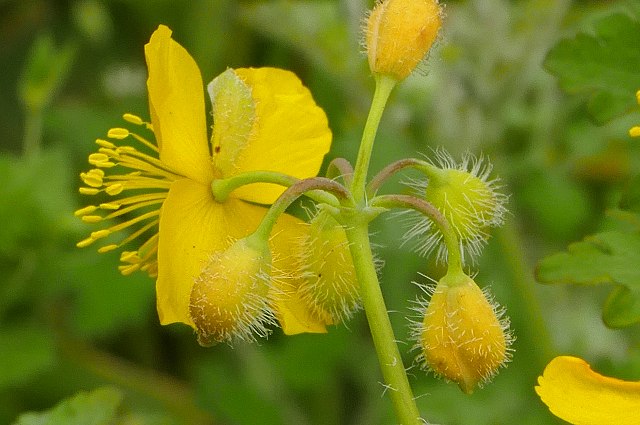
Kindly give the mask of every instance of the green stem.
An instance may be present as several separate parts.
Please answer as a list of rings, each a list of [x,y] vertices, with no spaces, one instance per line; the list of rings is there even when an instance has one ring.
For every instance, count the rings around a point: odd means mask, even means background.
[[[298,181],[283,192],[267,211],[260,224],[253,234],[257,237],[267,241],[277,220],[295,200],[304,194],[308,194],[311,191],[319,191],[330,192],[330,196],[337,195],[345,204],[353,206],[353,202],[347,189],[335,181],[326,178],[316,177]],[[329,208],[337,208],[331,204],[327,204]]]
[[[388,98],[397,81],[390,77],[382,75],[376,75],[376,87],[372,103],[363,133],[357,159],[355,166],[351,188],[356,203],[361,204],[365,203],[365,192],[366,182],[374,140],[377,132],[378,126]]]
[[[421,213],[433,221],[438,228],[441,234],[448,253],[447,261],[448,265],[448,272],[462,272],[462,261],[461,250],[459,240],[456,234],[443,214],[437,208],[427,201],[422,199],[407,195],[383,195],[372,198],[371,207],[394,208],[408,208],[413,209]]]
[[[252,171],[235,175],[228,178],[220,179],[215,179],[211,184],[212,193],[216,201],[220,202],[224,202],[234,190],[245,185],[259,183],[268,183],[275,184],[286,187],[289,187],[302,181],[298,178],[282,173],[271,171]],[[340,205],[335,196],[330,193],[324,192],[320,190],[311,190],[304,194],[315,201],[328,204],[336,207]]]
[[[415,425],[423,423],[410,386],[389,318],[376,272],[368,234],[367,221],[358,221],[359,214],[354,214],[353,218],[355,222],[349,223],[345,226],[347,237],[350,243],[350,249],[357,277],[359,282],[362,301],[374,343],[385,384],[395,410],[397,418],[402,425]]]
[[[501,246],[506,263],[510,269],[513,282],[519,293],[522,301],[521,308],[527,312],[523,316],[528,318],[529,328],[533,331],[530,339],[538,348],[533,354],[537,363],[537,368],[541,369],[552,358],[557,354],[545,321],[542,308],[535,290],[535,284],[530,267],[525,260],[526,256],[522,248],[525,244],[520,239],[517,229],[512,221],[508,221],[503,227],[496,232],[496,237]]]
[[[41,143],[42,135],[43,115],[41,109],[36,109],[28,108],[26,112],[25,121],[25,126],[23,144],[23,152],[25,156],[31,156],[36,154],[39,152]]]

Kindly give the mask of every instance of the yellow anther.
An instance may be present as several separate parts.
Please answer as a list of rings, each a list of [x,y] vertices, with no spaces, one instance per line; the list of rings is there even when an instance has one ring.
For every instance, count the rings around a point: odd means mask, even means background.
[[[140,264],[134,264],[130,265],[122,266],[118,266],[118,268],[121,274],[125,276],[129,275],[134,272],[140,268]]]
[[[125,113],[123,116],[123,119],[133,124],[140,125],[144,124],[144,121],[139,117],[135,115],[129,113]]]
[[[118,248],[118,245],[116,244],[111,244],[102,247],[97,250],[99,253],[105,253],[114,250]]]
[[[124,251],[121,253],[120,260],[122,262],[129,263],[131,264],[140,262],[141,258],[139,256],[137,251]]]
[[[77,243],[76,246],[79,248],[83,248],[88,246],[92,244],[96,240],[91,237],[89,237]]]
[[[98,223],[98,222],[102,221],[103,218],[101,216],[93,215],[85,215],[81,217],[82,221],[88,223]]]
[[[103,183],[102,178],[93,174],[86,173],[82,173],[80,176],[84,183],[89,186],[96,188],[97,188],[101,187]]]
[[[633,126],[629,131],[629,135],[632,137],[640,137],[640,126]]]
[[[87,174],[95,175],[96,176],[100,177],[104,177],[105,173],[103,170],[96,168],[88,171]]]
[[[116,166],[117,164],[112,162],[106,161],[107,162],[97,163],[96,166],[103,168],[110,168]]]
[[[107,155],[112,158],[115,157],[117,158],[118,152],[117,153],[118,147],[114,145],[113,147],[103,147],[99,149],[99,152]]]
[[[95,239],[95,240],[103,238],[109,235],[110,235],[110,231],[107,229],[103,229],[91,233],[91,238]]]
[[[91,188],[81,187],[79,189],[79,193],[85,195],[95,195],[100,192],[100,190],[95,188]]]
[[[637,103],[640,104],[640,91],[639,89],[636,93],[636,95]]]
[[[112,143],[103,139],[96,139],[95,143],[104,148],[113,149],[117,148],[115,147],[117,146]]]
[[[114,203],[101,203],[100,206],[101,209],[112,210],[116,210],[120,208],[120,204]]]
[[[129,132],[127,129],[121,128],[113,128],[108,131],[107,135],[109,138],[118,139],[123,139],[129,136]]]
[[[108,186],[105,190],[108,194],[113,196],[118,194],[121,193],[124,188],[123,184],[119,183],[118,183]]]
[[[109,157],[106,155],[102,153],[94,153],[89,155],[88,160],[90,164],[98,166],[98,164],[102,163],[107,162],[109,161]]]
[[[117,148],[117,152],[118,154],[129,153],[133,153],[138,151],[133,147],[131,146],[121,146]]]
[[[83,216],[87,214],[91,214],[92,213],[98,209],[96,206],[90,205],[89,206],[79,209],[74,212],[74,215],[78,217]]]

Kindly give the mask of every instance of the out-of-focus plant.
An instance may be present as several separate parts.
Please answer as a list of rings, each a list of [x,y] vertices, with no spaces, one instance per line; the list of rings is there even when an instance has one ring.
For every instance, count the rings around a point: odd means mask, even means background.
[[[640,320],[640,275],[638,271],[640,244],[640,218],[638,206],[639,180],[637,175],[631,175],[619,197],[618,205],[608,212],[617,222],[612,229],[588,236],[581,241],[570,244],[567,251],[548,256],[539,262],[536,272],[539,280],[546,284],[614,285],[602,308],[602,319],[609,328],[623,328],[637,325]],[[593,34],[578,33],[574,38],[561,40],[549,53],[545,63],[550,72],[556,75],[566,90],[589,95],[588,108],[593,118],[601,124],[631,109],[634,102],[631,93],[636,92],[636,101],[640,104],[640,91],[635,91],[639,83],[637,68],[640,63],[640,27],[639,16],[617,13],[595,20]],[[598,424],[602,423],[635,424],[640,422],[640,385],[636,382],[628,382],[600,375],[592,371],[587,363],[577,358],[561,356],[551,361],[540,378],[536,391],[552,413],[573,424]],[[628,130],[630,138],[638,136],[637,125]]]

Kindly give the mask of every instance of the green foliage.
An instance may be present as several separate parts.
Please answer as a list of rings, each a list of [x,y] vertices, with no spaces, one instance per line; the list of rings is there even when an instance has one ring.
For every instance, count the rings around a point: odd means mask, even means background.
[[[640,61],[640,21],[624,14],[614,14],[595,21],[593,34],[580,33],[573,38],[560,41],[548,54],[545,63],[546,68],[558,77],[562,88],[572,93],[583,93],[589,95],[588,109],[597,122],[603,123],[630,110],[635,104],[633,94],[639,89],[638,74],[638,65]]]
[[[50,35],[42,35],[35,40],[24,68],[21,80],[18,87],[21,100],[29,110],[40,110],[49,103],[68,75],[75,55],[75,49],[68,44],[61,48],[56,47]]]
[[[112,387],[104,387],[87,392],[80,392],[74,396],[63,401],[47,411],[39,413],[31,412],[22,414],[13,425],[137,425],[170,425],[174,423],[169,419],[156,414],[140,413],[133,413],[128,410],[124,392]]]
[[[603,309],[603,318],[606,324],[611,327],[624,327],[640,322],[640,271],[637,267],[640,262],[640,234],[611,231],[590,236],[581,241],[569,245],[568,251],[549,256],[542,260],[538,265],[537,276],[540,281],[546,283],[562,283],[590,285],[603,284],[613,284],[623,286],[615,288],[610,294]]]
[[[109,425],[123,422],[117,420],[123,397],[122,393],[115,389],[111,388],[101,388],[88,393],[80,393],[69,399],[63,401],[49,411],[42,413],[25,413],[19,417],[15,425]]]

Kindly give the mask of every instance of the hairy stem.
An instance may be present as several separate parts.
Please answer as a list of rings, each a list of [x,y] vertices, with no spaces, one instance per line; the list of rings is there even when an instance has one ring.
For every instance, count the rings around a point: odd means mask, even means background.
[[[356,221],[347,225],[346,230],[355,269],[359,284],[363,304],[384,380],[398,420],[403,425],[414,425],[421,424],[420,414],[411,389],[393,331],[377,276],[369,239],[367,222],[361,222]]]

